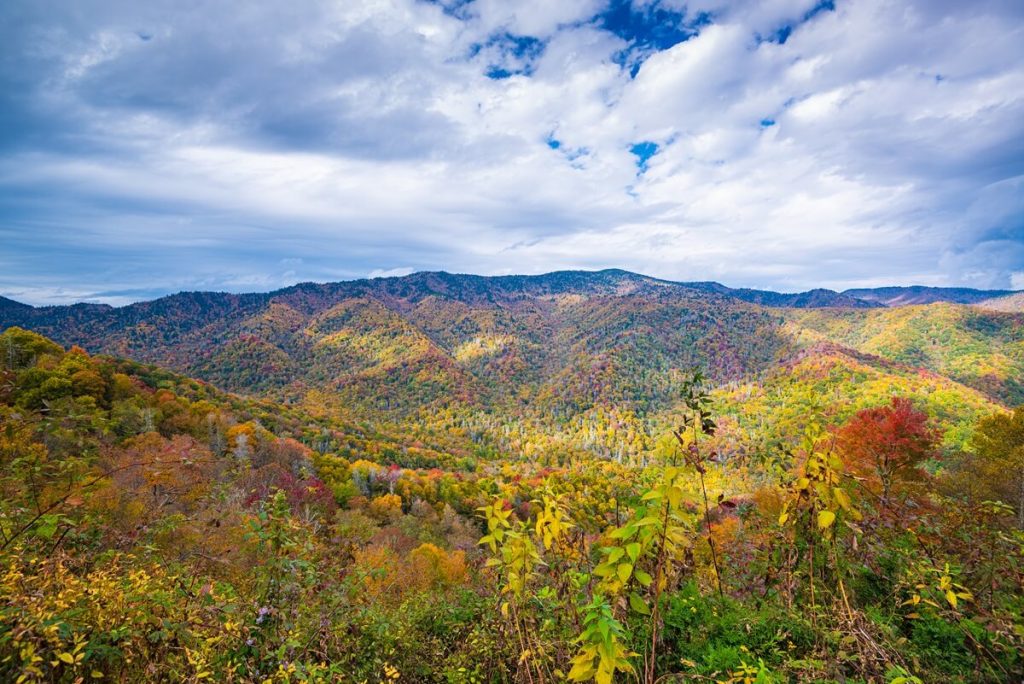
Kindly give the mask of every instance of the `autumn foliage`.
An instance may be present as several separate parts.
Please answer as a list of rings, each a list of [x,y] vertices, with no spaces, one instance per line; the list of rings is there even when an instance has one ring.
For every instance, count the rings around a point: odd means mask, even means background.
[[[405,367],[419,379],[404,393],[377,396],[412,423],[355,421],[326,389],[291,404],[238,396],[152,366],[62,347],[35,333],[13,328],[0,335],[0,678],[14,682],[378,682],[508,684],[711,681],[735,684],[778,682],[1004,682],[1024,678],[1024,489],[1019,476],[1024,417],[936,378],[821,348],[754,380],[722,383],[676,369],[667,384],[601,352],[547,389],[543,419],[525,408],[498,414],[437,401],[412,410],[417,392],[450,390],[413,357],[425,348],[402,348],[408,329],[370,303],[340,308],[319,321],[326,331],[368,312],[393,326],[333,337],[325,355],[352,355],[370,372]],[[454,359],[467,364],[522,351],[512,336],[480,337]],[[582,310],[613,337],[629,330],[610,305]],[[644,376],[656,385],[647,403],[620,402],[642,388]],[[529,374],[528,367],[508,361],[507,372]]]
[[[923,465],[938,455],[939,434],[930,424],[928,415],[914,407],[909,398],[893,397],[889,405],[861,410],[852,416],[836,433],[836,446],[849,469],[879,500],[882,507],[887,506],[892,496],[909,483],[920,480],[924,476]]]

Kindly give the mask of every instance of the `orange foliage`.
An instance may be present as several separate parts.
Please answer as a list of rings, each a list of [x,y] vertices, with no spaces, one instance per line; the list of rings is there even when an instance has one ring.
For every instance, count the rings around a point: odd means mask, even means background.
[[[396,522],[402,515],[402,500],[400,496],[395,494],[387,494],[374,498],[369,505],[369,514],[382,522]]]
[[[467,574],[467,569],[465,561],[465,553],[461,551],[447,552],[433,544],[425,543],[410,552],[406,567],[409,574],[410,585],[423,590],[440,588],[459,584],[465,581]]]

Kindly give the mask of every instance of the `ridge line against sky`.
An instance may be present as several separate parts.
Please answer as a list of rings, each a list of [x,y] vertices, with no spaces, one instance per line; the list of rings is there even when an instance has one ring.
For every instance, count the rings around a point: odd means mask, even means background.
[[[563,0],[380,0],[372,2],[210,3],[14,0],[0,8],[0,294],[33,305],[95,300],[119,305],[183,290],[267,291],[293,284],[440,269],[494,275],[615,267],[675,281],[723,280],[731,286],[788,292],[904,284],[1024,289],[1024,3],[1014,0],[834,0]]]
[[[685,287],[708,285],[723,287],[734,292],[740,292],[744,290],[772,295],[806,295],[824,289],[820,288],[798,291],[784,291],[734,287],[717,281],[682,281],[670,280],[617,268],[607,268],[598,270],[563,270],[534,274],[509,274],[485,275],[463,272],[456,273],[444,271],[417,271],[401,275],[373,275],[333,281],[300,281],[269,290],[239,290],[235,291],[213,290],[181,290],[147,298],[115,303],[112,307],[117,308],[155,301],[162,298],[193,294],[208,295],[274,295],[283,291],[304,286],[320,287],[337,285],[358,284],[381,279],[389,280],[406,278],[414,276],[450,276],[456,278],[543,278],[562,275],[587,275],[594,276],[611,273],[643,279],[666,285]],[[906,285],[894,285],[890,284],[871,288],[880,290],[895,289],[912,291],[917,290],[950,289],[989,293],[995,298],[1018,293],[1014,290],[966,288],[947,288],[912,284]],[[76,304],[106,304],[102,302],[85,300],[71,301],[61,305],[46,304],[36,305],[19,301],[0,292],[0,298],[4,298],[19,304],[29,304],[36,307],[61,306],[72,306]],[[849,292],[856,292],[855,287],[847,291],[824,290],[836,294],[845,295]]]

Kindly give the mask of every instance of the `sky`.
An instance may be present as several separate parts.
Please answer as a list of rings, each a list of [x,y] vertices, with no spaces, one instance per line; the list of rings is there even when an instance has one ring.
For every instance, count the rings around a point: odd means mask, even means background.
[[[268,291],[298,282],[399,275],[422,269],[495,275],[619,267],[673,280],[717,280],[728,285],[789,291],[903,284],[1024,289],[1024,2],[1017,0],[339,0],[333,1],[7,0],[0,7],[0,294],[34,305],[96,300],[117,305],[183,290]]]

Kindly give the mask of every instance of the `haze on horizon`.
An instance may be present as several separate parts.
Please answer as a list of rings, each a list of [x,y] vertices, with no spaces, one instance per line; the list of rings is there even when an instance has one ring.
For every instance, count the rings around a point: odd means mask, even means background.
[[[96,300],[118,305],[182,290],[268,291],[291,284],[435,270],[491,275],[616,267],[676,281],[717,280],[727,285],[788,291],[908,284],[1024,289],[1024,4],[1011,0],[973,2],[856,0],[564,0],[383,0],[379,2],[213,3],[12,0],[0,10],[0,295],[36,305]]]

